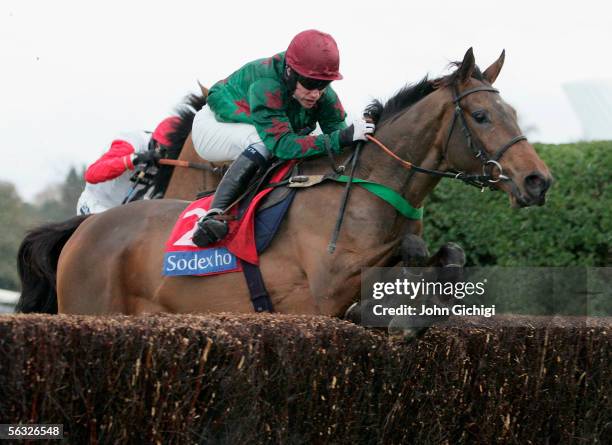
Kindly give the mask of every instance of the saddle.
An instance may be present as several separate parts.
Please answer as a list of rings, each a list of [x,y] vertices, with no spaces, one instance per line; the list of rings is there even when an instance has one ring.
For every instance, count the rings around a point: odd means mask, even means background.
[[[267,218],[255,217],[258,212],[261,216],[269,209],[274,208],[284,203],[282,216],[278,214],[278,208],[274,213],[276,217],[282,219],[294,194],[291,189],[284,187],[271,187],[266,184],[284,183],[286,177],[290,175],[295,165],[294,160],[273,166],[261,177],[256,179],[241,198],[227,211],[228,221],[228,235],[218,243],[211,245],[210,248],[224,248],[233,255],[242,260],[254,264],[259,264],[258,254],[262,251],[262,246],[257,246],[255,241],[256,225],[256,220],[260,220],[260,227],[263,223],[267,228],[279,226],[281,221],[269,222],[269,212]],[[191,203],[181,214],[166,244],[166,252],[201,252],[211,250],[207,248],[202,249],[194,245],[191,239],[198,219],[206,213],[212,201],[211,194]],[[187,269],[184,274],[209,274],[202,271],[191,273]]]
[[[241,195],[238,200],[241,210],[245,210],[256,194],[264,188],[270,187],[274,189],[265,198],[258,207],[258,213],[273,206],[284,199],[291,193],[290,189],[285,186],[289,184],[289,178],[299,175],[299,163],[293,162],[293,168],[287,171],[285,177],[279,182],[272,184],[267,181],[272,175],[290,161],[279,159],[272,163],[263,173],[252,178],[246,189],[246,192]],[[214,195],[217,189],[212,189],[200,192],[196,195],[196,199],[200,199],[209,196]]]

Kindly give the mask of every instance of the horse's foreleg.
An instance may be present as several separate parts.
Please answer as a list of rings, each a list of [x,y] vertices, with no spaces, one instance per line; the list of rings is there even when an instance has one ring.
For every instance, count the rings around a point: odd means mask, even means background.
[[[449,242],[440,247],[440,248],[435,254],[428,259],[427,264],[428,266],[439,267],[464,267],[466,260],[465,252],[461,246],[453,242]]]
[[[405,267],[423,267],[427,265],[430,256],[428,248],[424,241],[420,236],[411,233],[407,233],[402,240],[401,249],[402,262]]]
[[[418,267],[417,274],[422,274],[429,282],[453,283],[463,280],[463,267],[465,263],[465,252],[457,243],[448,243],[442,246],[434,255],[430,256],[423,240],[414,234],[409,234],[404,237],[402,244],[402,258],[405,267]],[[415,316],[411,317],[394,317],[391,321],[388,328],[391,335],[397,335],[407,338],[413,338],[423,333],[429,325],[441,321],[448,317]],[[435,306],[444,307],[448,305],[450,299],[432,295],[424,298],[422,303],[430,307]]]

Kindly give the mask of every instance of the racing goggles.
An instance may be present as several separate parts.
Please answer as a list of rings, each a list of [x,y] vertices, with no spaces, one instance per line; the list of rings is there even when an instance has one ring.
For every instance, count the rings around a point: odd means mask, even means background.
[[[331,82],[331,80],[323,80],[310,78],[302,76],[298,76],[297,80],[305,89],[310,90],[324,90]]]

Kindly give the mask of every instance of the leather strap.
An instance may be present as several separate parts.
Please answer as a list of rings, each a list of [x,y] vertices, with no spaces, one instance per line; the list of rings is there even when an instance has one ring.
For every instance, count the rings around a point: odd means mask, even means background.
[[[274,312],[273,306],[270,298],[265,286],[259,266],[243,261],[242,262],[243,271],[249,290],[254,310],[257,312]]]
[[[509,141],[496,152],[492,159],[494,161],[499,161],[505,152],[512,146],[516,143],[523,140],[527,140],[526,136],[522,135],[519,135]]]
[[[484,91],[498,93],[500,91],[492,87],[488,87],[484,86],[485,87],[477,87],[470,89],[466,90],[459,94],[454,97],[453,102],[457,103],[458,102],[463,98],[473,93],[478,92]]]

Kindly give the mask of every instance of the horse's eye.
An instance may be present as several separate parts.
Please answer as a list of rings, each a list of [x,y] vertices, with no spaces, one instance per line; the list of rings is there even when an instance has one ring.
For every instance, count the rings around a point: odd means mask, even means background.
[[[490,123],[491,121],[488,114],[485,110],[478,110],[474,112],[473,111],[472,116],[476,122],[481,124],[484,123]]]

